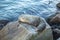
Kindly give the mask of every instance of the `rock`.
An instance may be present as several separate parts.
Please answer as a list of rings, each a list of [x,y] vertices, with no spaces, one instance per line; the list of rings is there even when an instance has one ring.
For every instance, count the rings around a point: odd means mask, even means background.
[[[0,30],[10,21],[8,20],[0,20]]]
[[[60,36],[60,30],[56,28],[57,29],[53,29],[54,39],[55,40],[59,38]]]
[[[57,25],[58,24],[59,26],[60,22],[60,12],[56,12],[56,13],[48,17],[48,19],[46,21],[52,26],[53,25]]]
[[[50,23],[60,23],[60,14],[57,14],[57,15],[53,17],[50,21]]]
[[[59,32],[55,29],[60,29],[60,12],[57,12],[53,15],[52,15],[49,17],[47,22],[48,22],[51,27],[53,32],[54,40],[55,40],[60,37],[60,34],[56,32]]]
[[[0,40],[9,40],[13,38],[10,38],[14,36],[12,36],[13,34],[13,33],[17,32],[18,27],[19,25],[18,21],[14,21],[16,22],[11,22],[6,25],[0,32]]]
[[[51,21],[50,20],[55,16],[56,16],[57,13],[50,15],[46,20],[49,25],[53,24],[49,22]]]
[[[60,30],[58,29],[54,29],[53,31],[59,34],[60,34]]]
[[[56,39],[59,40],[60,40],[60,38]]]
[[[60,8],[60,4],[59,2],[56,6],[59,10]]]
[[[14,22],[12,22],[8,24],[0,31],[0,40],[53,40],[52,32],[50,27],[43,18],[40,18],[40,20],[38,20],[38,17],[37,16],[30,15],[29,16],[27,15],[26,16],[24,15],[22,17],[19,17],[19,20],[16,21]],[[36,25],[30,23],[34,23],[35,20],[38,20],[39,21],[39,24],[35,23]],[[32,19],[36,17],[37,17],[37,19]],[[32,22],[29,21],[33,20]],[[20,19],[23,18],[23,19]],[[31,17],[30,16],[31,16]],[[33,17],[32,16],[33,16]],[[24,19],[24,20],[23,19]],[[27,20],[28,19],[28,20]],[[23,20],[23,21],[22,20]],[[37,26],[36,26],[37,25]],[[38,31],[39,30],[39,31]]]

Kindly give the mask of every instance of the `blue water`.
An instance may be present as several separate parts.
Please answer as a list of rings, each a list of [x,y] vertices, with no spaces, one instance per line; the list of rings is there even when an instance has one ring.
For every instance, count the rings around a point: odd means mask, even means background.
[[[27,14],[36,15],[46,18],[51,15],[55,13],[56,11],[56,5],[59,1],[60,2],[59,0],[0,0],[0,20],[8,20],[13,21],[18,19],[19,15],[23,14]]]

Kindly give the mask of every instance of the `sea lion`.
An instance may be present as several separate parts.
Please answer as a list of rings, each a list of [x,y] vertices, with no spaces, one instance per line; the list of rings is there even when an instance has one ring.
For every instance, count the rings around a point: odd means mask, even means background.
[[[46,26],[45,22],[44,21],[41,17],[34,15],[36,16],[31,15],[23,14],[25,15],[21,15],[19,18],[20,23],[23,22],[21,23],[26,23],[34,26],[37,27],[37,30],[40,31],[44,30]]]
[[[1,38],[1,40],[17,40],[18,39],[19,40],[19,39],[26,40],[27,37],[28,36],[29,39],[29,34],[31,36],[32,33],[34,35],[34,33],[36,33],[36,32],[40,34],[40,32],[42,32],[46,28],[46,25],[43,19],[38,16],[34,16],[34,15],[27,15],[27,14],[24,14],[19,16],[18,20],[16,21],[8,23],[5,27],[0,31],[0,38]],[[25,39],[23,39],[24,37]],[[26,36],[26,35],[28,35]],[[22,37],[20,38],[20,37]],[[44,39],[42,38],[42,39]],[[38,35],[38,34],[37,34]],[[22,35],[22,36],[21,36]],[[24,36],[25,36],[25,37]],[[26,37],[26,38],[25,37]],[[36,37],[35,37],[36,38]]]

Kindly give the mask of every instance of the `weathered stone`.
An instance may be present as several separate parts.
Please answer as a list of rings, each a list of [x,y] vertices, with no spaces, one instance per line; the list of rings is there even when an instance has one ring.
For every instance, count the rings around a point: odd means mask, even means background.
[[[31,15],[27,16],[23,16],[25,15],[21,16],[24,17],[22,16],[27,17],[28,17],[29,20],[28,21],[27,18],[26,19],[24,18],[23,18],[24,20],[23,21],[19,19],[19,21],[13,22],[10,23],[5,26],[0,32],[0,39],[3,40],[53,40],[52,32],[50,27],[46,22],[44,19],[40,18],[40,21],[38,22],[40,22],[37,26],[37,27],[32,24],[29,23],[31,20],[32,19],[36,16],[33,16],[33,18],[29,16]],[[25,22],[25,20],[26,20],[29,22]],[[22,17],[20,17],[20,18],[21,18]],[[29,18],[30,18],[31,19],[29,19]],[[34,23],[34,20],[33,21]],[[44,25],[44,26],[43,27],[43,25]],[[38,30],[39,30],[39,31],[38,32]]]

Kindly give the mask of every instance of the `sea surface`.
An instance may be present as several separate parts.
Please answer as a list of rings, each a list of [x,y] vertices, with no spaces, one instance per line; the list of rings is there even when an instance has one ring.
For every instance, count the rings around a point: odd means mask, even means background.
[[[8,20],[13,21],[17,20],[20,15],[23,14],[28,14],[40,16],[44,18],[46,18],[53,14],[55,14],[56,10],[57,12],[56,5],[56,4],[60,2],[60,0],[0,0],[0,20]]]

